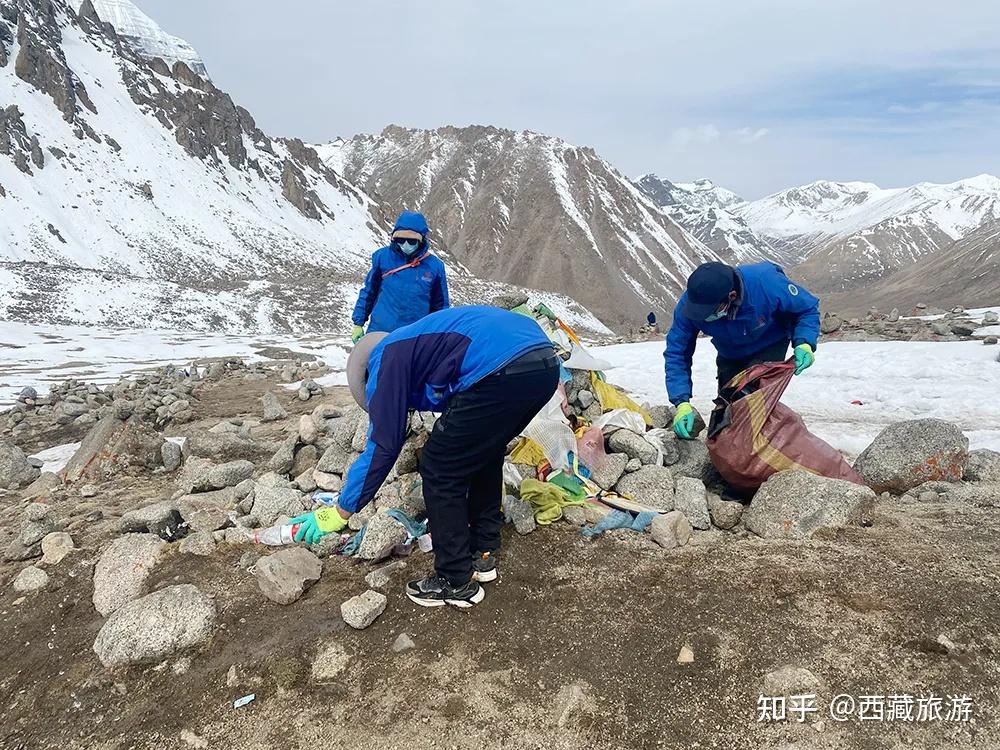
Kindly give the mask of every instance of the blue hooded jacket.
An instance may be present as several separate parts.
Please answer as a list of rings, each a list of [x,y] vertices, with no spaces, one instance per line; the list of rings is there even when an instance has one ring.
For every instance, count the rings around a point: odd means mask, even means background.
[[[407,230],[418,232],[424,238],[422,246],[412,258],[404,255],[392,244],[376,251],[372,256],[372,266],[361,289],[352,317],[354,325],[363,326],[369,321],[368,331],[391,332],[402,326],[410,324],[431,313],[450,306],[445,267],[441,260],[428,252],[428,226],[425,217],[420,213],[405,211],[398,218],[392,231]],[[422,257],[416,265],[409,264]]]
[[[797,345],[807,342],[815,351],[820,330],[819,300],[805,289],[791,282],[780,267],[770,261],[736,267],[742,289],[741,296],[725,318],[717,321],[692,320],[683,315],[688,293],[683,293],[674,310],[672,326],[666,337],[665,364],[666,386],[670,401],[675,405],[689,401],[692,395],[692,360],[699,331],[710,337],[720,356],[729,359],[747,359],[763,349],[784,340]]]
[[[374,348],[369,359],[366,393],[370,423],[366,448],[349,469],[338,504],[343,510],[355,512],[371,500],[395,463],[404,443],[409,417],[408,410],[443,412],[453,395],[466,390],[526,352],[552,346],[551,341],[534,320],[526,316],[489,306],[467,306],[440,311],[391,333]]]

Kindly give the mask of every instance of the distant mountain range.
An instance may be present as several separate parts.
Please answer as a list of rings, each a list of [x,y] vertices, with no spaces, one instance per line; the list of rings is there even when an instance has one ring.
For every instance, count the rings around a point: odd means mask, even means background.
[[[1,0],[0,9],[0,318],[46,323],[149,327],[185,327],[235,332],[350,330],[349,312],[373,251],[387,242],[388,221],[379,202],[324,164],[315,151],[297,140],[271,137],[258,128],[252,115],[196,70],[204,69],[190,45],[167,34],[126,0]],[[453,297],[460,302],[484,301],[512,287],[475,276],[441,250],[450,263]],[[536,294],[585,331],[608,333],[608,329],[573,300],[551,293]]]
[[[579,301],[612,327],[622,329],[641,326],[650,310],[662,315],[673,307],[689,274],[699,263],[719,257],[652,202],[620,172],[589,148],[579,148],[552,136],[477,126],[418,131],[390,125],[378,135],[364,135],[318,148],[328,165],[396,209],[409,208],[426,212],[435,235],[454,257],[479,276],[566,294]]]

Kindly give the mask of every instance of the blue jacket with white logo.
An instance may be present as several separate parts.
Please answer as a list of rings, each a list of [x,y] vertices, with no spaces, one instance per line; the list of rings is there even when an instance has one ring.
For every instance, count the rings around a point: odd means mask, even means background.
[[[410,410],[442,412],[453,395],[466,390],[527,352],[553,345],[536,322],[529,317],[489,306],[470,306],[447,309],[427,316],[417,322],[394,331],[376,346],[369,359],[366,397],[370,422],[366,449],[350,467],[339,501],[341,509],[355,512],[371,500],[395,463],[405,439]]]
[[[352,317],[355,325],[363,326],[370,319],[368,330],[390,332],[416,321],[430,313],[447,308],[450,304],[444,262],[427,251],[428,226],[424,215],[414,212],[403,212],[398,218],[393,231],[404,229],[420,233],[424,238],[423,245],[412,258],[405,256],[391,244],[376,251],[372,257],[372,266],[361,289]]]
[[[717,321],[691,320],[684,315],[687,293],[682,294],[675,307],[672,326],[666,337],[665,364],[666,386],[670,400],[675,405],[690,400],[692,393],[691,366],[699,331],[710,337],[719,354],[726,359],[746,359],[769,346],[784,340],[796,345],[806,343],[816,350],[820,324],[819,300],[805,289],[791,282],[780,267],[770,261],[736,267],[742,287],[740,298],[727,317]]]

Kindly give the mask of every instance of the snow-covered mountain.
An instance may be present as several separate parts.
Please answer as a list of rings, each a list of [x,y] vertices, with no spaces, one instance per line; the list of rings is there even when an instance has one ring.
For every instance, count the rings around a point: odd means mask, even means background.
[[[645,174],[635,181],[636,186],[653,202],[660,207],[678,223],[726,261],[736,264],[751,263],[763,260],[784,260],[784,254],[770,242],[753,231],[745,221],[732,210],[746,202],[735,193],[716,185],[706,178],[692,183],[673,183],[654,174]]]
[[[379,135],[363,135],[319,148],[327,163],[396,209],[416,209],[427,213],[434,233],[448,251],[478,275],[567,294],[583,303],[609,325],[621,329],[638,326],[651,309],[661,315],[672,308],[690,273],[699,263],[718,257],[649,200],[628,179],[589,148],[576,147],[552,136],[477,126],[426,131],[390,126]]]
[[[383,207],[324,164],[316,153],[299,141],[271,138],[257,127],[251,115],[211,82],[196,75],[184,61],[149,60],[99,17],[90,0],[82,2],[78,16],[65,0],[0,0],[0,317],[32,322],[173,328],[189,327],[236,332],[335,330],[348,326],[346,317],[373,250],[387,240]],[[458,302],[481,300],[505,290],[503,285],[480,280],[452,264],[453,295]],[[587,330],[607,330],[586,311],[565,299],[549,297],[549,301]]]
[[[936,253],[1000,216],[1000,179],[989,175],[980,176],[943,185],[924,183],[905,188],[883,189],[871,183],[822,181],[780,192],[733,209],[753,230],[778,246],[802,257],[805,261],[795,270],[799,277],[820,291],[844,291],[860,288],[911,264],[921,258]]]
[[[175,62],[183,62],[196,74],[205,80],[209,78],[205,64],[198,53],[188,42],[166,32],[152,19],[144,13],[129,0],[90,0],[93,8],[101,20],[112,24],[119,36],[125,39],[144,57],[148,59],[161,58],[171,67]],[[72,6],[78,13],[86,0],[72,0]]]

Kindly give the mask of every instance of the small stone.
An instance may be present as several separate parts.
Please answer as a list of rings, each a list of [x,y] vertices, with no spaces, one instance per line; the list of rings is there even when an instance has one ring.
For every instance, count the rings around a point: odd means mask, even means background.
[[[236,665],[235,664],[230,666],[229,670],[227,672],[225,684],[230,688],[234,688],[239,686],[240,682]]]
[[[197,493],[214,491],[237,486],[253,476],[254,466],[249,460],[237,460],[212,466],[195,478],[192,483],[192,491]]]
[[[391,646],[392,653],[402,653],[409,650],[414,649],[416,645],[412,638],[408,634],[404,633],[398,636],[393,642]]]
[[[587,390],[582,390],[577,393],[577,398],[582,408],[585,409],[589,407],[594,403],[595,397],[591,391]]]
[[[626,473],[631,473],[637,471],[641,468],[643,464],[638,458],[633,458],[635,459],[630,459],[626,465],[625,470]]]
[[[81,486],[80,493],[81,497],[86,498],[91,498],[95,497],[98,493],[97,487],[91,484]]]
[[[262,422],[272,422],[284,419],[288,416],[287,413],[278,400],[277,396],[273,392],[269,391],[262,396],[261,400],[263,407],[263,415]]]
[[[321,577],[322,563],[314,554],[300,547],[292,547],[275,553],[259,560],[256,564],[255,575],[262,593],[271,600],[284,605],[290,604],[299,599],[310,586]]]
[[[708,507],[712,524],[718,528],[726,530],[732,529],[738,524],[742,517],[744,510],[744,505],[736,501],[727,501],[715,494],[708,494]]]
[[[987,336],[983,338],[983,345],[994,345],[998,344],[998,337],[994,336]]]
[[[686,516],[680,511],[675,510],[664,514],[660,514],[654,517],[650,526],[650,532],[653,539],[662,547],[666,549],[672,549],[684,546],[691,540],[692,528]]]
[[[405,542],[407,535],[406,529],[395,519],[382,513],[377,513],[368,521],[364,537],[357,553],[358,559],[369,560],[377,560],[388,556],[394,547]]]
[[[657,448],[641,436],[626,429],[619,429],[610,435],[607,440],[608,450],[614,453],[624,453],[631,459],[637,459],[644,465],[656,464],[659,454]]]
[[[30,566],[21,571],[15,579],[13,583],[14,590],[21,593],[33,592],[46,587],[48,583],[49,577],[45,571],[35,566]]]
[[[41,547],[43,555],[41,562],[47,565],[55,565],[62,561],[68,554],[74,550],[74,543],[71,535],[65,532],[54,532],[45,536],[41,541]]]
[[[586,513],[583,507],[579,505],[572,505],[570,506],[566,506],[563,510],[563,519],[568,523],[574,526],[583,527],[586,523]]]
[[[365,580],[371,589],[382,589],[390,584],[394,573],[405,568],[405,564],[401,561],[395,561],[384,566],[377,568],[366,575]]]
[[[512,496],[508,496],[504,498],[503,505],[505,516],[507,521],[513,523],[517,532],[522,535],[532,533],[536,527],[533,508],[530,503]]]
[[[171,472],[175,471],[180,467],[182,460],[182,449],[178,444],[167,439],[161,447],[161,456],[164,467],[167,472]]]
[[[594,471],[591,480],[604,490],[611,490],[619,481],[624,473],[629,461],[629,456],[621,453],[612,453],[607,456],[607,459],[602,467]]]
[[[710,516],[705,486],[700,480],[687,477],[677,477],[674,499],[674,508],[683,512],[690,522],[693,528],[705,530],[711,526]]]
[[[383,594],[369,590],[342,603],[341,612],[344,622],[352,628],[360,630],[367,628],[384,612],[387,604],[387,599]]]
[[[677,657],[677,663],[682,664],[693,663],[695,659],[694,651],[689,646],[685,644],[681,648]]]
[[[350,663],[350,656],[344,647],[339,642],[331,642],[320,650],[312,663],[311,676],[313,681],[322,684],[336,681],[347,669]]]
[[[320,471],[317,469],[313,469],[312,476],[313,481],[318,488],[325,491],[338,492],[342,489],[343,483],[342,479],[337,475]]]
[[[179,534],[183,520],[176,504],[170,501],[161,501],[123,514],[119,523],[120,530],[124,533],[131,533],[148,532],[168,541],[176,538]]]
[[[297,397],[299,401],[305,402],[309,400],[312,395],[312,391],[304,385],[298,389],[297,393]]]
[[[807,669],[790,665],[786,665],[767,674],[764,679],[764,694],[775,697],[818,693],[822,687],[822,681],[813,673]]]
[[[314,421],[310,415],[304,415],[300,417],[298,431],[300,441],[307,445],[311,445],[315,443],[319,436],[319,432]]]

